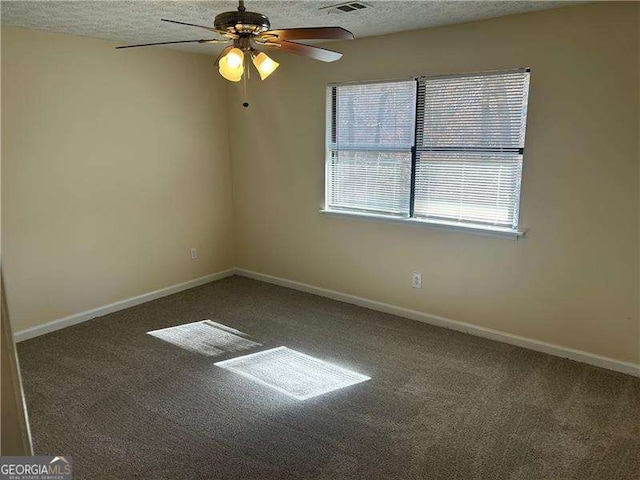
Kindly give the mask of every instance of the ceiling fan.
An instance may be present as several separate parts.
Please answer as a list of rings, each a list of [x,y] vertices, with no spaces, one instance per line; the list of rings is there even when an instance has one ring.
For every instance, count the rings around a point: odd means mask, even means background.
[[[237,11],[223,12],[216,16],[212,27],[165,19],[160,20],[167,22],[200,28],[217,34],[225,38],[184,40],[120,46],[117,49],[184,43],[233,43],[225,48],[216,59],[215,63],[219,68],[219,72],[225,79],[236,82],[240,81],[245,70],[244,58],[247,53],[250,57],[262,80],[268,77],[280,65],[255,47],[276,48],[285,52],[301,55],[325,62],[332,62],[341,58],[343,53],[300,43],[299,40],[346,40],[355,38],[351,32],[341,27],[318,27],[271,30],[269,19],[263,14],[246,11],[243,0],[239,0]]]

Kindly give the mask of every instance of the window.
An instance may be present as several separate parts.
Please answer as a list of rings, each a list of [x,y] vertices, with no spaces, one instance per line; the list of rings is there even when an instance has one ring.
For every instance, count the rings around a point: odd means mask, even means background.
[[[529,80],[529,69],[515,71],[440,77],[420,77],[412,80],[329,86],[327,98],[327,142],[325,210],[393,217],[441,225],[511,232],[517,232]]]

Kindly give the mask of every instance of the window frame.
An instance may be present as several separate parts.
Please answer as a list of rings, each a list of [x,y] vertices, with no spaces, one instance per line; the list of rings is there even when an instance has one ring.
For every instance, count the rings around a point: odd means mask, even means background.
[[[462,78],[472,76],[530,72],[530,67],[513,68],[513,69],[428,76],[422,75],[396,79],[385,80],[355,81],[332,83],[326,84],[325,133],[324,196],[324,204],[319,212],[331,217],[368,220],[396,223],[452,231],[468,233],[485,236],[507,238],[517,240],[525,235],[527,230],[520,225],[519,218],[521,203],[521,189],[515,206],[516,213],[517,228],[512,228],[480,223],[453,221],[442,219],[427,218],[414,216],[417,158],[417,146],[419,121],[417,116],[419,108],[419,83],[421,79]],[[329,178],[328,165],[331,152],[340,149],[329,149],[330,145],[335,144],[336,127],[337,119],[334,113],[336,104],[334,94],[336,88],[343,86],[403,82],[414,81],[416,85],[415,108],[413,144],[411,148],[411,170],[409,208],[408,215],[396,215],[372,212],[354,209],[333,209],[329,207],[329,190],[328,186]],[[523,166],[520,178],[521,184],[524,170],[524,146],[520,151]],[[528,102],[523,124],[526,133],[528,117]]]

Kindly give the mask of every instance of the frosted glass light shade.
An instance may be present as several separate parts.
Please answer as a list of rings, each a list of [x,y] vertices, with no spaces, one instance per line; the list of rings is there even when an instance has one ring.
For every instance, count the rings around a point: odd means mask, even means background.
[[[234,48],[226,55],[219,60],[219,72],[226,80],[237,82],[241,80],[244,69],[244,54],[239,48]]]
[[[279,67],[279,64],[262,52],[261,51],[258,55],[253,57],[253,63],[256,68],[257,69],[261,79],[264,80]]]

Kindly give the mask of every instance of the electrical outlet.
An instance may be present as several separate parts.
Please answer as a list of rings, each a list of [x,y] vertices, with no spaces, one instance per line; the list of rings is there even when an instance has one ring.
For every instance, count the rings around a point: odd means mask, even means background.
[[[415,271],[412,275],[412,287],[418,289],[422,288],[422,274]]]
[[[191,258],[195,260],[196,259],[198,258],[198,253],[196,248],[194,247],[190,248]]]

